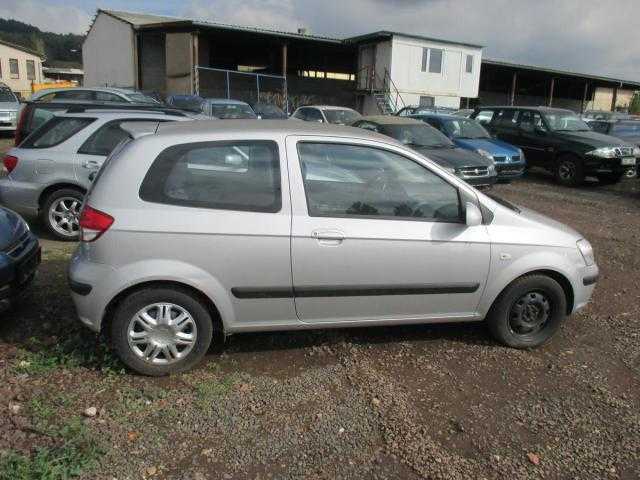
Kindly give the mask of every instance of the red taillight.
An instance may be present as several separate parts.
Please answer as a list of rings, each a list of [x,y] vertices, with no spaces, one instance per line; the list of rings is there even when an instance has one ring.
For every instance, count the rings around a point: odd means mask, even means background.
[[[81,229],[81,241],[88,242],[94,241],[100,237],[103,233],[107,231],[114,222],[114,218],[107,214],[93,208],[88,205],[85,205],[81,213],[79,222]]]
[[[7,169],[8,173],[11,173],[16,167],[18,163],[18,157],[10,155],[6,155],[3,159],[3,163],[5,168]]]

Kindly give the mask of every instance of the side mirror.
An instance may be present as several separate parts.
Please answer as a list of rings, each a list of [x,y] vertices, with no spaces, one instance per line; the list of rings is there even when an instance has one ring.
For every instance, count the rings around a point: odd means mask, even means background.
[[[465,222],[468,227],[471,227],[481,225],[483,220],[481,210],[473,203],[467,202],[465,206],[466,214]]]

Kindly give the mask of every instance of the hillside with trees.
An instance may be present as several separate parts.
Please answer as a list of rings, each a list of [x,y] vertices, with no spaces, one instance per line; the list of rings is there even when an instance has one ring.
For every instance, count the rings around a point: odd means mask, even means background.
[[[40,53],[46,56],[46,65],[51,66],[70,66],[81,67],[81,53],[83,36],[72,34],[58,34],[50,32],[44,32],[35,26],[11,19],[4,19],[0,18],[0,39],[14,44],[23,46]]]

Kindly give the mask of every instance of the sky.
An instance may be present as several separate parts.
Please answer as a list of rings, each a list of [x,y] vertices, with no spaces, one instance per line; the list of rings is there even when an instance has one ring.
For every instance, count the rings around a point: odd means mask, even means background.
[[[219,22],[295,31],[304,26],[311,33],[341,38],[384,29],[485,45],[483,57],[640,81],[640,48],[638,22],[640,18],[640,0],[139,0],[0,0],[0,18],[12,18],[33,24],[43,30],[61,33],[85,33],[97,8],[131,11],[185,17],[195,17]]]

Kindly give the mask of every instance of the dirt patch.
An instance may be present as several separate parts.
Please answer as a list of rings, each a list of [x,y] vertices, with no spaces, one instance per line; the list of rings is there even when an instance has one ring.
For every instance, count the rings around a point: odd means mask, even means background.
[[[225,347],[211,352],[201,366],[190,373],[163,379],[143,378],[125,371],[120,363],[78,324],[66,287],[65,270],[73,246],[43,238],[44,261],[31,296],[23,305],[3,315],[0,325],[0,450],[5,452],[3,468],[35,468],[66,454],[84,478],[246,479],[355,478],[526,479],[530,478],[633,479],[640,477],[640,296],[636,287],[640,282],[640,182],[633,180],[611,187],[560,188],[544,175],[535,172],[523,181],[496,187],[495,193],[573,226],[593,242],[602,274],[591,305],[569,319],[551,343],[535,351],[516,351],[496,345],[482,324],[422,326],[331,331],[252,334],[233,336]]]

